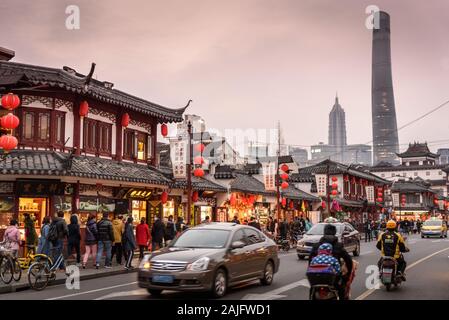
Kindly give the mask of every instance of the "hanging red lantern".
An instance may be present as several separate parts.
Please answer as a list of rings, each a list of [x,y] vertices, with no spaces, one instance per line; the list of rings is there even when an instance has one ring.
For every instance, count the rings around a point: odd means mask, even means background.
[[[12,113],[8,113],[8,114],[0,118],[0,125],[2,128],[9,129],[16,129],[18,126],[20,122],[19,118],[13,114]]]
[[[321,207],[324,209],[326,209],[326,202],[324,201],[321,202]]]
[[[89,106],[87,101],[82,101],[80,105],[79,112],[80,117],[82,118],[87,116],[89,111]]]
[[[289,176],[287,173],[282,173],[280,176],[282,180],[288,180]]]
[[[18,107],[20,104],[20,98],[16,95],[12,93],[8,93],[8,94],[3,95],[1,99],[1,103],[3,107],[4,108],[11,111]]]
[[[338,178],[334,176],[330,179],[334,182],[338,181]]]
[[[124,113],[122,116],[121,123],[122,127],[128,127],[130,121],[130,117],[128,113]]]
[[[194,158],[194,164],[199,165],[201,165],[205,163],[204,158],[202,156],[198,156]]]
[[[331,185],[333,189],[337,189],[338,188],[338,184],[336,183],[334,183]]]
[[[204,175],[205,174],[203,169],[201,168],[196,168],[193,173],[195,177],[203,177]]]
[[[348,175],[344,175],[343,179],[345,180],[343,181],[349,181],[349,179]]]
[[[435,205],[438,205],[439,203],[438,199],[435,199],[434,202]]]
[[[168,193],[165,191],[163,191],[161,195],[161,203],[164,204],[168,201]]]
[[[235,206],[236,202],[236,199],[235,194],[231,194],[230,199],[229,201],[231,206]]]
[[[331,193],[334,197],[335,196],[338,194],[338,191],[336,190],[332,190]]]
[[[377,198],[378,203],[379,202],[382,202],[384,200],[381,198]]]
[[[292,200],[290,200],[289,204],[289,208],[292,209],[294,209],[294,204]]]
[[[161,125],[161,134],[164,138],[165,137],[168,135],[168,127],[165,123]]]
[[[16,148],[18,144],[18,141],[16,137],[11,135],[4,135],[0,137],[0,148],[1,148],[6,152],[8,152]]]
[[[284,206],[285,207],[287,203],[287,202],[286,198],[282,198],[281,202],[282,206]]]
[[[286,164],[282,164],[281,169],[283,171],[287,173],[289,170],[289,166]]]
[[[205,149],[205,145],[201,143],[200,144],[196,144],[195,147],[195,151],[199,153],[203,153]]]
[[[378,192],[378,197],[382,197],[383,195],[383,193],[382,192]]]
[[[194,191],[192,194],[192,202],[196,202],[198,200],[199,196],[199,195],[198,191]]]
[[[282,181],[281,188],[283,189],[287,189],[289,186],[288,182],[284,181],[283,183]]]

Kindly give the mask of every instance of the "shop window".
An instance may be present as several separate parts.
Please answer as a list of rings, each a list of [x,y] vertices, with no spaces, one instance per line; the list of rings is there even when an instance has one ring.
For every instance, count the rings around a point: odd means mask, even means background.
[[[94,153],[97,155],[101,155],[110,156],[112,147],[112,124],[106,123],[101,121],[85,118],[84,121],[84,151]]]
[[[65,136],[64,126],[65,120],[65,113],[54,110],[31,108],[25,108],[20,111],[18,111],[21,118],[21,124],[19,128],[19,141],[24,145],[43,147],[49,147],[54,144],[62,146],[64,144]]]
[[[144,218],[146,219],[147,217],[147,213],[146,206],[147,202],[145,201],[136,200],[132,200],[132,214],[134,222],[135,225],[139,224],[141,219]]]
[[[46,198],[19,198],[19,227],[22,228],[24,227],[25,214],[28,213],[35,223],[35,227],[38,228],[41,224],[43,217],[45,217],[47,212],[47,202]]]
[[[145,133],[129,129],[124,130],[124,137],[123,141],[124,145],[123,152],[123,158],[130,160],[134,160],[145,161],[153,157],[153,141],[151,136]]]
[[[57,113],[55,116],[56,121],[55,130],[55,144],[60,145],[64,145],[65,141],[64,142],[65,136],[65,114],[63,113]]]
[[[13,219],[14,214],[15,210],[15,204],[14,197],[12,196],[0,196],[0,229],[5,229],[9,226],[11,219]]]

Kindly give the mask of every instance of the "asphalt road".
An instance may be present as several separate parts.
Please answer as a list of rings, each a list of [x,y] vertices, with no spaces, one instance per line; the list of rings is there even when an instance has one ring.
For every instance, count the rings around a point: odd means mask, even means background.
[[[445,300],[449,299],[449,290],[447,290],[449,283],[449,240],[436,238],[432,239],[422,239],[414,234],[407,241],[411,250],[405,257],[408,263],[407,272],[407,281],[395,290],[388,292],[382,287],[372,289],[374,276],[371,270],[375,270],[380,255],[375,247],[375,242],[366,243],[362,241],[361,250],[361,255],[355,259],[360,263],[352,288],[352,299],[386,299],[390,300],[423,299]],[[137,273],[131,273],[97,279],[81,281],[80,290],[69,290],[63,285],[52,286],[47,288],[42,292],[37,292],[30,290],[0,295],[0,300],[18,299],[22,300],[35,299],[49,299],[53,300],[68,299],[88,300],[121,299],[155,299],[147,294],[146,290],[138,287],[136,281]],[[280,252],[281,263],[279,272],[275,276],[273,284],[267,287],[261,285],[257,282],[251,282],[236,288],[231,288],[223,299],[242,300],[262,300],[273,299],[304,300],[308,299],[308,283],[305,277],[307,261],[299,261],[293,248],[289,253]],[[187,300],[208,299],[208,294],[181,293],[170,291],[164,291],[161,299],[178,299]]]

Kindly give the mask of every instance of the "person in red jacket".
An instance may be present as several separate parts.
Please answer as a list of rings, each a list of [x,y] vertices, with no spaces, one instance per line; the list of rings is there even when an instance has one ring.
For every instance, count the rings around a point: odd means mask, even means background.
[[[150,234],[149,227],[146,223],[145,218],[142,218],[140,223],[136,228],[136,241],[140,251],[139,259],[143,259],[144,255],[144,250],[147,250],[149,241],[150,239]]]

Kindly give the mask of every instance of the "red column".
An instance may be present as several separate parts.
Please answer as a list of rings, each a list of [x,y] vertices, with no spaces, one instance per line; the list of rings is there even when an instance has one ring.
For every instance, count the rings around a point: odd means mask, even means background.
[[[121,161],[122,160],[123,150],[122,152],[123,138],[123,132],[122,128],[121,119],[123,114],[122,112],[118,112],[116,116],[116,153],[115,158],[117,161]]]
[[[76,98],[74,101],[73,113],[74,119],[73,140],[73,147],[75,150],[75,155],[79,155],[81,154],[80,141],[80,133],[82,129],[81,126],[81,118],[79,114],[80,99]]]

